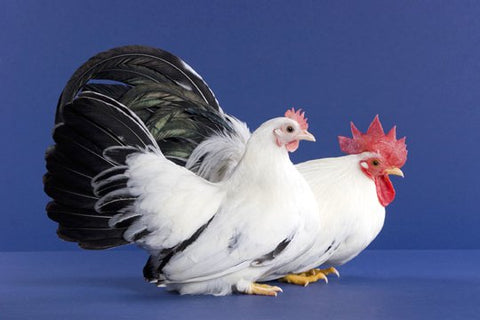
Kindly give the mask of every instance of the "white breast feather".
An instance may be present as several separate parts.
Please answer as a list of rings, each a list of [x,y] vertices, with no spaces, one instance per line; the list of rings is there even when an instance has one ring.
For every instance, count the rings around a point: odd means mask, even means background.
[[[325,256],[319,259],[317,255],[318,263],[324,263],[328,258],[327,262],[335,265],[345,263],[360,253],[379,233],[384,223],[385,209],[379,203],[374,182],[363,174],[359,168],[359,160],[366,155],[364,154],[332,158],[328,158],[304,162],[296,166],[310,185],[317,201],[320,205],[320,211],[323,215],[322,220],[330,237],[336,241],[334,248],[338,246],[331,257]],[[315,252],[318,256],[321,252]]]

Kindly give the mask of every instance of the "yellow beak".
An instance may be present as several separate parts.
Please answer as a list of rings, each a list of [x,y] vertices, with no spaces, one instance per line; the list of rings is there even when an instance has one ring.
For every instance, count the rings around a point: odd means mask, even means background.
[[[395,167],[394,168],[390,168],[385,170],[384,172],[389,175],[395,175],[399,176],[404,177],[404,173],[399,168]]]
[[[299,134],[297,136],[298,140],[304,140],[311,141],[315,142],[316,140],[314,136],[306,130],[304,130]]]

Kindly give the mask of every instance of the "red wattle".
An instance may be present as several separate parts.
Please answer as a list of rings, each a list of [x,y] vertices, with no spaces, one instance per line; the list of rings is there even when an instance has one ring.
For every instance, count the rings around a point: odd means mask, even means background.
[[[380,175],[375,177],[374,180],[375,182],[378,199],[382,206],[386,207],[387,206],[394,200],[395,196],[395,191],[393,185],[390,180],[388,175],[384,174],[386,175]]]
[[[292,141],[286,144],[286,148],[289,152],[293,152],[297,150],[299,146],[299,140],[295,140],[293,141]]]

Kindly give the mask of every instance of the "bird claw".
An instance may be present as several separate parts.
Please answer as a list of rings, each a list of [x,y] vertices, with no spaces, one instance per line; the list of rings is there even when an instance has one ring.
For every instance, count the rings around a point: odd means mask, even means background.
[[[258,295],[273,296],[277,296],[278,292],[283,292],[283,291],[280,287],[276,286],[271,286],[266,284],[252,283],[249,288],[246,292],[248,294]]]
[[[331,267],[327,269],[312,269],[308,271],[298,274],[290,274],[279,280],[281,281],[298,285],[302,285],[305,287],[312,282],[316,282],[320,280],[324,280],[327,285],[329,281],[328,282],[327,274],[334,274],[338,277],[340,276],[339,272],[335,268]]]

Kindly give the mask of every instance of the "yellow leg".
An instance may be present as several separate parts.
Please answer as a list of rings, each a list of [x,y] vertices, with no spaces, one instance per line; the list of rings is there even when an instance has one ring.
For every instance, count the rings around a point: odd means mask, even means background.
[[[278,291],[279,292],[283,292],[283,291],[280,287],[267,285],[266,284],[252,283],[250,286],[249,290],[246,291],[247,294],[259,295],[272,296],[277,296]]]
[[[326,284],[328,281],[327,275],[332,274],[336,274],[339,278],[339,273],[335,268],[331,267],[326,269],[312,269],[306,272],[298,274],[290,274],[279,280],[293,284],[306,286],[310,283],[316,282],[320,280],[324,280]]]

